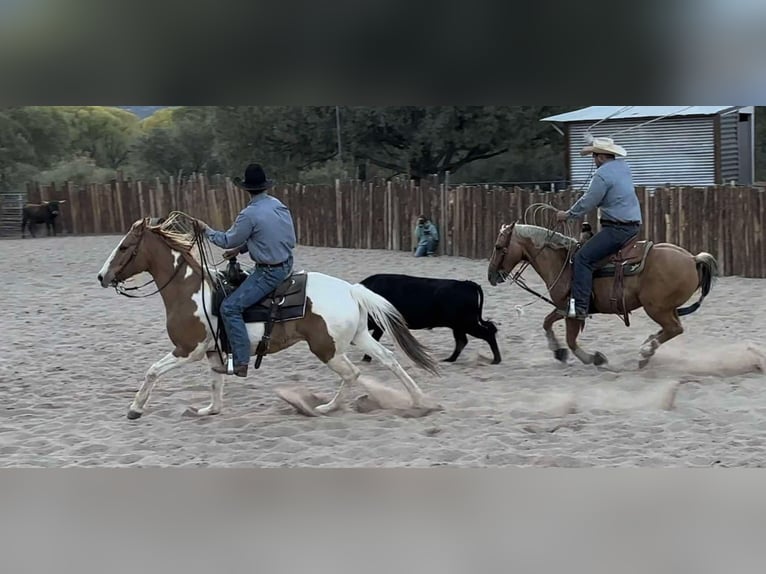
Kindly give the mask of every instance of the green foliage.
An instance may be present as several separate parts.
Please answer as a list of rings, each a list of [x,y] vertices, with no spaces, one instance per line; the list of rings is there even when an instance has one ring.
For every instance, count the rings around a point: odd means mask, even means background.
[[[257,106],[163,107],[144,119],[123,109],[100,106],[71,107],[26,107],[0,108],[0,189],[22,188],[26,179],[95,181],[113,178],[118,168],[127,177],[149,179],[201,172],[239,176],[249,162],[261,162],[271,177],[280,182],[331,183],[336,178],[408,176],[417,179],[436,174],[442,177],[449,171],[451,183],[563,181],[566,172],[564,138],[540,118],[570,109],[562,106],[439,106],[339,107],[341,150],[339,158],[336,106]],[[766,107],[756,108],[756,180],[766,181]]]
[[[285,106],[263,107],[239,107],[225,106],[215,108],[212,119],[214,127],[222,169],[229,173],[239,174],[248,163],[257,162],[267,166],[269,172],[282,181],[295,180],[301,171],[327,161],[336,155],[335,107],[297,107]]]
[[[71,151],[75,154],[92,158],[97,166],[117,169],[128,160],[131,145],[139,132],[139,120],[136,115],[122,109],[99,106],[74,106],[58,108],[67,116],[72,136]]]
[[[84,185],[90,183],[107,183],[116,177],[116,171],[112,169],[97,166],[95,161],[90,157],[80,156],[59,162],[48,169],[40,172],[36,174],[34,179],[42,183],[54,183],[59,184],[68,181],[78,185]]]
[[[540,123],[539,118],[557,108],[541,106],[461,106],[418,107],[405,107],[361,108],[349,108],[345,110],[344,132],[348,134],[355,157],[367,159],[375,165],[418,179],[434,174],[442,176],[448,171],[454,173],[472,163],[502,155],[526,170],[528,176],[548,178],[538,169],[529,169],[522,158],[531,151],[544,149],[554,156],[560,148],[563,152],[563,139],[547,126]]]
[[[141,173],[170,176],[179,172],[188,174],[194,172],[215,172],[219,170],[216,136],[214,129],[212,108],[202,107],[181,107],[173,109],[167,109],[159,111],[156,118],[152,116],[141,123],[142,130],[133,147],[133,153],[137,170]]]

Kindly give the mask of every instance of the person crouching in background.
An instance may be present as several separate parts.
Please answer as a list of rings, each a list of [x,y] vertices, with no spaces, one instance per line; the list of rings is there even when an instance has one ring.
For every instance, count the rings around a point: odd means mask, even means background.
[[[424,215],[419,215],[415,229],[415,234],[417,242],[417,246],[414,253],[415,257],[431,256],[435,256],[439,240],[438,231],[435,225],[431,222],[429,218]]]

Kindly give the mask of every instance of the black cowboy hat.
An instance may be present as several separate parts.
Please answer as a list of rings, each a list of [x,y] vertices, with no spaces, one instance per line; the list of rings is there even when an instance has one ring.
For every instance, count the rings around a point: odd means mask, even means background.
[[[246,167],[244,180],[238,177],[233,178],[233,183],[237,186],[250,192],[257,192],[264,191],[274,186],[274,181],[266,178],[266,175],[261,165],[254,163]]]

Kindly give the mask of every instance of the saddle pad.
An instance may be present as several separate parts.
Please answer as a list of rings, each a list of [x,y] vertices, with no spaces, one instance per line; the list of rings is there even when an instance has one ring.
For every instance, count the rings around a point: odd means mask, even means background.
[[[648,254],[653,245],[653,241],[646,241],[642,255],[641,260],[637,262],[624,265],[623,268],[623,275],[626,276],[637,275],[642,271]],[[614,277],[616,269],[616,265],[614,263],[610,263],[602,267],[597,268],[594,272],[593,277],[595,278],[608,277]]]
[[[292,320],[301,319],[305,316],[307,276],[305,272],[293,273],[273,291],[261,300],[247,308],[243,314],[245,323],[266,322],[270,320],[272,303],[275,298],[279,306],[274,319],[275,323]],[[216,290],[213,296],[213,316],[220,316],[220,307],[226,297],[237,288],[224,283],[224,290]]]

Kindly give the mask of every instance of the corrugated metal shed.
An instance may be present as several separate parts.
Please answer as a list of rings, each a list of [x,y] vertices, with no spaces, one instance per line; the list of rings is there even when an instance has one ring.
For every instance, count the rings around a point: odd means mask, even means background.
[[[707,185],[715,179],[714,123],[712,118],[696,117],[682,120],[670,118],[639,127],[644,120],[625,120],[605,122],[593,128],[591,132],[594,136],[611,136],[623,130],[630,130],[614,136],[615,141],[627,149],[627,159],[631,167],[636,185],[660,186],[680,182],[690,185]],[[585,144],[584,135],[591,123],[577,123],[569,126],[570,181],[573,186],[585,185],[589,180],[594,170],[593,158],[589,156],[581,157],[580,150]]]
[[[738,180],[746,184],[752,182],[741,171],[740,153],[752,154],[753,141],[741,141],[746,130],[740,129],[741,118],[752,118],[753,108],[736,106],[593,106],[545,118],[541,121],[563,123],[568,143],[567,158],[569,184],[578,189],[587,185],[595,169],[592,157],[580,157],[580,149],[586,144],[585,135],[588,130],[594,136],[609,136],[626,149],[636,185],[656,186],[673,185],[713,185],[722,181]]]
[[[738,133],[738,114],[726,114],[721,116],[720,121],[720,176],[722,180],[726,182],[739,179],[739,156]]]

